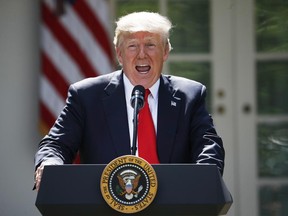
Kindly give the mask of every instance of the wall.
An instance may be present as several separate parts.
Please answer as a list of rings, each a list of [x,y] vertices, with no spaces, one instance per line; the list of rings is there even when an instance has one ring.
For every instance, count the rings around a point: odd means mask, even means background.
[[[39,6],[38,1],[28,0],[0,0],[0,104],[0,216],[32,216],[40,214],[35,206],[36,192],[32,191],[34,167],[33,166],[34,154],[40,137],[38,131],[38,107],[37,103],[38,93],[39,61]]]

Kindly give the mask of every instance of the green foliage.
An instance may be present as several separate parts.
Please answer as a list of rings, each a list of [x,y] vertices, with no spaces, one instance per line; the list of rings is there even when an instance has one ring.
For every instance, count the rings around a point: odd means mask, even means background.
[[[129,13],[142,11],[157,12],[159,11],[158,6],[158,1],[152,0],[117,0],[116,13],[116,17],[120,17],[128,14]]]
[[[257,51],[262,52],[277,52],[288,51],[288,0],[256,0],[256,31]]]
[[[282,123],[275,124],[258,124],[258,156],[259,154],[258,160],[259,164],[258,171],[260,177],[284,177],[284,176],[288,177],[288,124]]]
[[[286,95],[288,91],[288,62],[284,61],[267,61],[263,62],[257,62],[257,101],[258,113],[263,115],[268,114],[272,115],[279,114],[288,114],[288,96]]]
[[[171,37],[171,42],[176,52],[181,53],[210,53],[210,2],[207,0],[180,0],[168,0],[168,16],[172,19],[175,29]]]

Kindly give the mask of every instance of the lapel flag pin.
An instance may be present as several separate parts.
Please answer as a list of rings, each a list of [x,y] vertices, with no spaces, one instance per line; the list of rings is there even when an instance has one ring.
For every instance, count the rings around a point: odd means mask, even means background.
[[[171,101],[171,106],[175,106],[176,108],[176,102],[175,101]]]

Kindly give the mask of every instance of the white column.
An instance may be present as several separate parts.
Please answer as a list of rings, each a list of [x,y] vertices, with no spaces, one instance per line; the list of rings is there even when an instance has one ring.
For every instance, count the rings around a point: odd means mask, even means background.
[[[0,116],[0,194],[0,212],[1,216],[23,215],[35,216],[40,214],[35,206],[36,193],[32,191],[34,170],[33,165],[33,159],[39,137],[37,126],[38,116],[38,106],[37,102],[38,88],[39,61],[38,48],[39,44],[38,39],[39,11],[39,1],[29,0],[1,0],[0,13]]]

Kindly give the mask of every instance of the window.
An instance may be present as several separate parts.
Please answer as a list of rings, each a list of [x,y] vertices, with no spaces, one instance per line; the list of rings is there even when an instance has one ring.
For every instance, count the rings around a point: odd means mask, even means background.
[[[288,1],[282,0],[256,0],[255,10],[256,20],[256,42],[257,58],[256,67],[258,119],[258,175],[260,184],[259,191],[259,211],[260,215],[268,216],[277,215],[288,215],[288,185],[287,181],[288,177],[288,102],[287,98],[288,86],[288,64],[287,60],[288,46]]]

